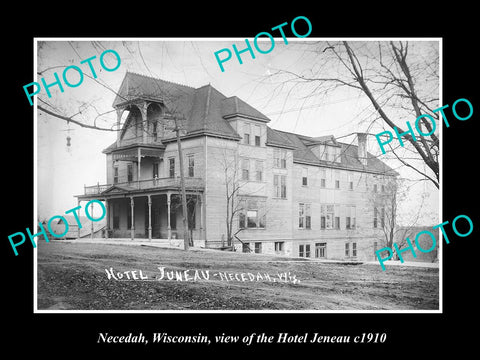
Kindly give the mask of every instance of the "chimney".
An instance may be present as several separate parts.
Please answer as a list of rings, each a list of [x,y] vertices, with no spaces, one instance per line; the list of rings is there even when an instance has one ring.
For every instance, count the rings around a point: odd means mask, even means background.
[[[361,163],[365,166],[367,165],[367,133],[357,133],[358,141],[358,158]]]

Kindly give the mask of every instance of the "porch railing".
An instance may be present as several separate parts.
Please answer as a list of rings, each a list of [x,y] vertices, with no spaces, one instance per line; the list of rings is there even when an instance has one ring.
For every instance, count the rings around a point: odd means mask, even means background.
[[[96,195],[101,193],[109,188],[113,185],[124,186],[135,189],[150,189],[166,187],[172,187],[180,189],[180,177],[173,178],[155,178],[136,181],[126,182],[120,182],[113,184],[99,184],[91,186],[84,186],[84,195]],[[202,178],[195,178],[185,177],[185,185],[188,190],[202,189],[204,185]]]

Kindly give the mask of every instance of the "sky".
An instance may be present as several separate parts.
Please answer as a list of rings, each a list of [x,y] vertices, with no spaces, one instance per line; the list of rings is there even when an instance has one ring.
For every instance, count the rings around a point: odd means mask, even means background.
[[[312,47],[326,48],[326,43],[320,39],[289,39],[289,44],[284,44],[282,38],[276,38],[273,50],[267,54],[255,53],[255,59],[251,58],[248,52],[242,55],[243,65],[234,56],[223,64],[225,71],[221,71],[213,53],[226,48],[231,50],[234,42],[240,50],[245,48],[245,39],[124,39],[74,39],[58,41],[47,39],[37,39],[37,68],[34,73],[42,72],[31,81],[40,82],[43,76],[47,84],[54,82],[54,71],[62,79],[63,70],[68,66],[78,66],[86,74],[78,87],[65,86],[62,93],[57,86],[50,87],[50,99],[43,88],[35,98],[38,104],[53,111],[91,125],[108,128],[117,121],[112,106],[116,93],[127,71],[134,72],[194,87],[210,84],[226,96],[237,96],[270,118],[269,126],[276,129],[312,136],[332,135],[347,143],[354,141],[352,133],[366,131],[371,117],[376,113],[365,96],[346,87],[325,93],[303,84],[294,87],[282,85],[278,77],[272,76],[279,69],[308,75],[323,62],[321,51],[313,52]],[[106,156],[101,152],[116,140],[116,132],[87,129],[43,113],[38,112],[36,127],[37,198],[38,220],[47,219],[55,215],[60,215],[77,205],[76,195],[83,194],[84,185],[106,184]],[[421,224],[433,225],[438,223],[439,194],[436,188],[427,182],[411,182],[410,192],[400,211],[407,215],[420,207],[421,194],[428,195],[421,209]],[[102,53],[110,48],[120,55],[121,63],[118,69],[109,72],[102,68],[99,59]],[[414,178],[412,171],[387,161],[402,177]],[[431,43],[419,42],[412,45],[414,52],[417,46],[419,54],[426,54]],[[114,68],[118,60],[109,52],[103,59],[107,68]],[[378,145],[371,136],[368,145],[368,151],[376,155],[381,154]],[[81,81],[74,69],[68,72],[68,80],[73,84]],[[91,62],[98,78],[92,79],[88,64],[79,62],[94,57]],[[261,48],[268,49],[271,45],[267,38],[267,43],[258,42]],[[71,138],[71,146],[67,147],[67,137]]]

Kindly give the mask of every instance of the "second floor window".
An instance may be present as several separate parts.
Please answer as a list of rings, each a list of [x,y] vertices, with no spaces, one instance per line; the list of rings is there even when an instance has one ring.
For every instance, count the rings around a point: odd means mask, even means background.
[[[333,229],[334,227],[339,230],[340,224],[340,219],[339,217],[334,215],[339,213],[338,205],[334,205],[330,204],[331,205],[321,205],[321,229]]]
[[[127,167],[127,181],[129,182],[133,181],[133,164],[128,164]]]
[[[153,164],[153,170],[152,177],[154,178],[158,178],[159,176],[159,171],[158,173],[159,168],[159,164],[156,162],[154,163]]]
[[[248,181],[249,179],[250,162],[249,159],[242,159],[241,163],[242,169],[242,180]]]
[[[279,168],[286,168],[286,150],[284,149],[274,149],[274,167]]]
[[[263,161],[257,160],[256,159],[255,164],[256,171],[255,173],[256,181],[262,181],[263,179]]]
[[[118,182],[118,166],[115,166],[114,169],[114,176],[113,180],[114,184],[117,184]]]
[[[187,156],[188,160],[188,176],[190,177],[194,177],[194,165],[195,167],[194,155],[192,154]]]
[[[354,206],[346,206],[346,229],[355,229],[356,225],[356,207]]]
[[[169,176],[170,178],[174,178],[175,176],[175,158],[169,158]]]
[[[274,197],[286,199],[286,176],[282,175],[274,175]]]

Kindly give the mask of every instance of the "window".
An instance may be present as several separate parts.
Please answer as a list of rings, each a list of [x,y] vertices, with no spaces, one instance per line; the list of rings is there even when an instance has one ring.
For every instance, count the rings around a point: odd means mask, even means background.
[[[308,244],[306,245],[305,246],[305,257],[310,257],[310,245]]]
[[[303,186],[307,186],[308,184],[308,168],[302,168],[302,184]]]
[[[378,249],[378,243],[375,241],[373,244],[373,252],[374,250],[373,254],[375,258],[376,257],[376,253]]]
[[[286,199],[286,176],[282,175],[274,175],[274,197]]]
[[[258,211],[259,210],[247,210],[247,227],[250,228],[255,228],[257,227]]]
[[[334,150],[334,159],[332,161],[339,163],[341,163],[341,147],[335,147]]]
[[[355,257],[357,256],[357,246],[356,248],[357,243],[355,242],[353,242],[352,245],[352,256]]]
[[[127,163],[127,181],[129,182],[133,181],[133,164],[129,163],[128,165]]]
[[[194,177],[194,170],[195,164],[194,155],[192,154],[187,156],[188,160],[188,177]]]
[[[244,138],[243,136],[244,142],[244,144],[249,145],[250,143],[250,135],[251,131],[250,124],[248,123],[244,123],[243,127],[244,133]]]
[[[378,224],[378,211],[376,207],[374,207],[373,223],[373,227],[376,228],[377,228]]]
[[[350,255],[349,247],[349,243],[345,243],[345,257],[349,257]]]
[[[328,161],[329,159],[329,148],[330,147],[326,146],[325,145],[323,153],[321,155],[321,160],[323,160]]]
[[[255,246],[254,251],[256,253],[261,253],[262,251],[262,243],[260,242],[255,242]]]
[[[335,208],[334,205],[321,205],[321,229],[333,229],[334,223]]]
[[[159,164],[158,162],[154,162],[153,164],[152,171],[153,169],[152,174],[152,178],[158,178],[159,176]]]
[[[241,211],[239,211],[239,228],[246,229],[244,228],[253,229],[262,229],[266,227],[266,204],[265,200],[260,200],[253,198],[240,200],[240,205]]]
[[[256,181],[262,181],[263,179],[263,161],[257,160],[255,162],[255,177]]]
[[[376,193],[377,191],[377,184],[374,184],[373,187],[373,192]]]
[[[261,146],[261,139],[260,132],[261,130],[259,125],[254,125],[254,136],[255,146]]]
[[[249,179],[249,172],[250,164],[249,159],[242,159],[242,180],[244,180],[248,181]]]
[[[339,230],[340,228],[340,218],[341,217],[337,216],[335,218],[335,229]]]
[[[382,184],[381,187],[381,192],[384,193],[385,191],[385,185]]]
[[[316,243],[315,246],[315,257],[318,258],[325,258],[326,256],[326,243]]]
[[[248,253],[250,252],[250,248],[249,243],[242,243],[242,252],[244,253]]]
[[[382,229],[385,225],[385,209],[383,206],[381,209],[381,213],[380,220],[382,221],[380,221]]]
[[[118,166],[115,166],[114,169],[114,174],[113,183],[116,184],[118,183]]]
[[[320,183],[321,188],[325,188],[326,186],[326,171],[325,169],[321,169],[320,172],[320,177],[321,185]]]
[[[284,242],[275,242],[274,245],[275,253],[278,254],[283,254],[284,252]]]
[[[299,204],[299,228],[302,229],[311,229],[311,216],[310,211],[311,207],[310,204],[300,203]]]
[[[338,189],[340,188],[340,181],[339,180],[335,180],[335,188]]]
[[[246,226],[245,219],[246,221],[245,213],[243,212],[239,212],[239,228],[244,229]]]
[[[274,149],[274,167],[279,168],[286,168],[286,150],[284,149]]]
[[[299,245],[299,257],[310,257],[310,245],[308,244],[304,245]]]
[[[347,177],[348,175],[348,178],[349,190],[353,190],[353,175],[352,173],[348,173]]]
[[[335,188],[338,189],[340,188],[340,173],[339,171],[335,171],[334,173],[335,179]]]
[[[347,205],[346,208],[346,229],[355,229],[356,223],[356,206],[351,206]]]
[[[169,158],[169,176],[170,178],[174,178],[175,176],[175,158]]]

